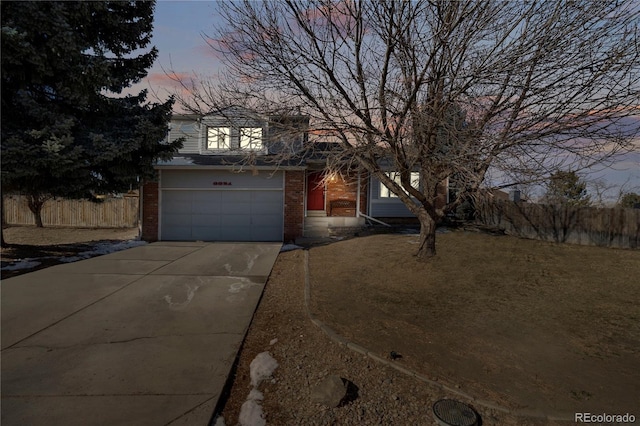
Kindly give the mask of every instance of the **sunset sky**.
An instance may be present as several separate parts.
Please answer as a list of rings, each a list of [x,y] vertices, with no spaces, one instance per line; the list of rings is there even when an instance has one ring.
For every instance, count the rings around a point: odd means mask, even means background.
[[[154,19],[154,28],[152,44],[158,48],[159,54],[157,59],[144,82],[134,87],[138,89],[146,88],[152,93],[157,93],[162,96],[166,96],[168,90],[172,90],[174,84],[167,75],[172,70],[179,76],[204,75],[214,75],[219,68],[219,62],[214,56],[213,50],[208,46],[203,37],[204,33],[212,34],[216,19],[215,10],[215,2],[209,1],[157,1]]]
[[[216,12],[216,3],[211,1],[160,1],[156,3],[154,32],[152,43],[159,49],[159,56],[145,80],[132,89],[136,90],[149,89],[151,101],[155,93],[163,101],[176,86],[167,75],[171,71],[180,76],[187,77],[195,75],[200,76],[214,76],[220,69],[219,60],[203,38],[204,34],[214,35],[214,26],[220,22]],[[620,158],[614,169],[595,171],[588,176],[588,180],[601,179],[610,184],[621,185],[626,182],[625,188],[640,194],[640,150]]]

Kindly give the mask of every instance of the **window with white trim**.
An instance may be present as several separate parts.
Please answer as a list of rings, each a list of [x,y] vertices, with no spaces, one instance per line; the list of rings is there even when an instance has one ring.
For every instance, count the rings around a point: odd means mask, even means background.
[[[230,149],[230,139],[231,129],[228,127],[208,127],[207,132],[207,149],[214,150],[226,150]]]
[[[240,149],[258,150],[262,150],[262,128],[240,128]]]
[[[397,198],[398,196],[394,193],[380,181],[379,198]],[[411,186],[414,188],[419,189],[419,182],[420,184],[419,176],[419,172],[411,172],[410,176],[411,182]],[[401,181],[401,177],[399,172],[387,172],[386,175],[399,185],[402,186]]]

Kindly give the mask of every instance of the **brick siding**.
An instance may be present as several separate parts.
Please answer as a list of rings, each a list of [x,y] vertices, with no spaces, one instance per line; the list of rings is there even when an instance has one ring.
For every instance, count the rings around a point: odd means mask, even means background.
[[[142,232],[141,239],[150,242],[158,241],[159,198],[159,186],[158,182],[153,181],[151,182],[144,182],[142,190],[142,196],[141,200],[142,204]]]
[[[305,171],[285,171],[284,215],[284,242],[290,242],[303,235],[304,217],[304,189]]]
[[[357,179],[358,181],[357,172],[352,172],[344,177],[338,175],[327,182],[325,202],[326,204],[326,212],[332,216],[347,217],[356,217],[356,208],[335,208],[331,209],[330,202],[337,200],[348,200],[357,201]],[[360,211],[366,214],[367,198],[367,179],[361,176],[361,188]]]

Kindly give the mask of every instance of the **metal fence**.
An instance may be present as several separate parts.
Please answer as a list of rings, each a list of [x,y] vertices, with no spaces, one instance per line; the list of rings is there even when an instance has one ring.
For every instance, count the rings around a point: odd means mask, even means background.
[[[83,227],[92,228],[129,228],[138,226],[139,210],[139,196],[125,196],[121,198],[112,198],[99,202],[92,202],[87,200],[53,199],[46,201],[42,209],[42,220],[44,226]],[[3,209],[4,223],[8,225],[36,225],[33,213],[29,210],[26,197],[18,195],[5,195]]]
[[[483,200],[476,203],[478,220],[486,225],[497,227],[512,235],[549,241],[622,248],[640,248],[640,209],[620,208],[602,208],[576,207],[515,202],[500,200]]]

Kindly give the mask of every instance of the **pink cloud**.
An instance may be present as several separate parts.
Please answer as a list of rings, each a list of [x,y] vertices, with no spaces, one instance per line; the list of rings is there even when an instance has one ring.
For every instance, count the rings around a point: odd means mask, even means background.
[[[192,75],[186,72],[157,72],[149,74],[146,78],[150,85],[155,85],[165,87],[171,87],[175,88],[181,86],[180,82],[186,82],[192,79]]]
[[[219,60],[221,59],[221,54],[214,49],[215,44],[215,40],[209,40],[209,44],[201,44],[193,47],[191,50],[195,55],[207,57]]]
[[[160,72],[150,73],[145,80],[153,97],[159,100],[163,101],[170,96],[177,96],[178,99],[190,99],[197,90],[198,82],[198,78],[193,73],[183,72],[168,71]]]

